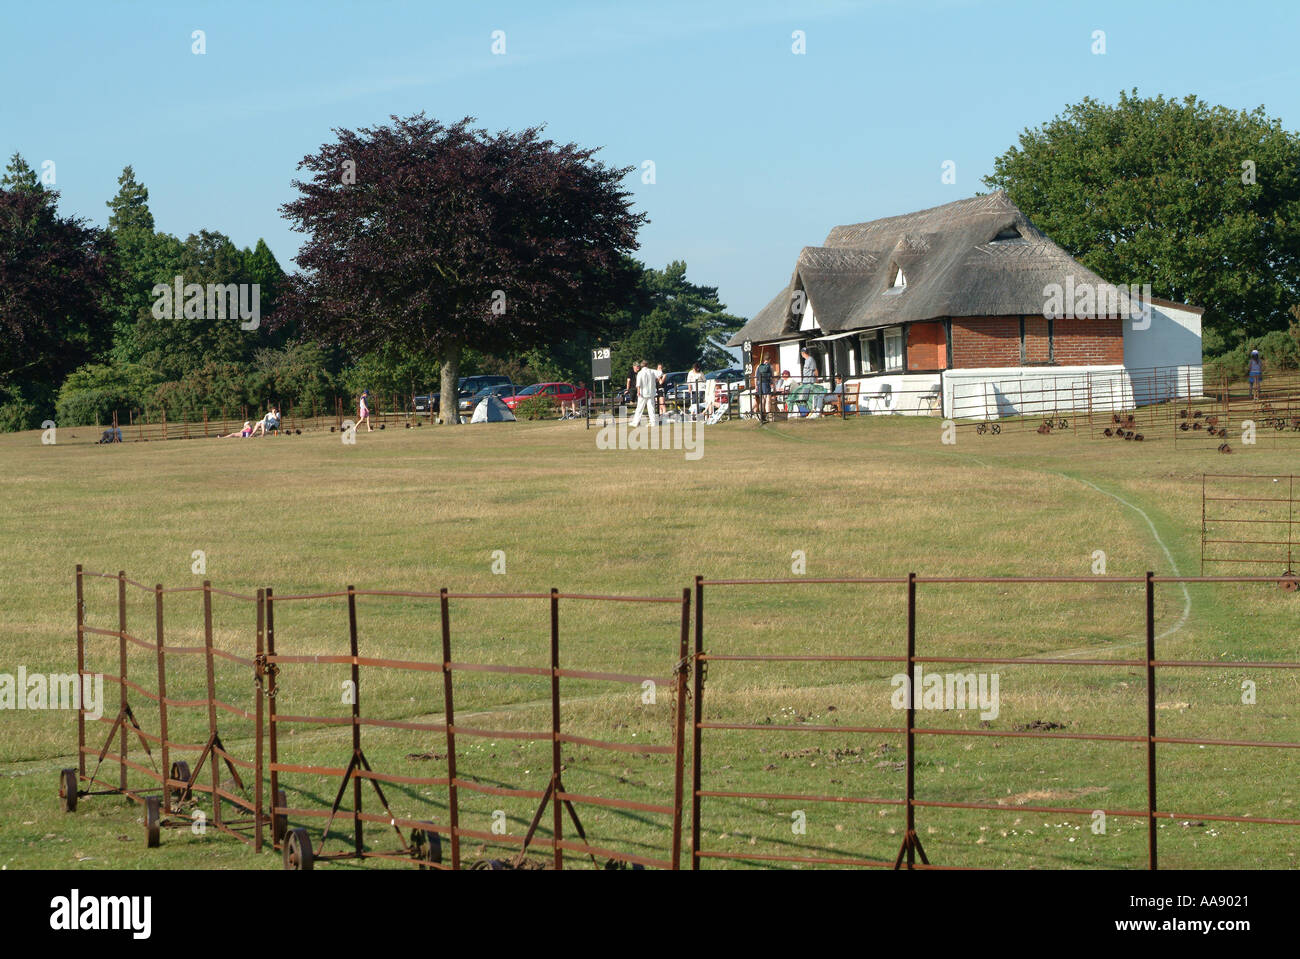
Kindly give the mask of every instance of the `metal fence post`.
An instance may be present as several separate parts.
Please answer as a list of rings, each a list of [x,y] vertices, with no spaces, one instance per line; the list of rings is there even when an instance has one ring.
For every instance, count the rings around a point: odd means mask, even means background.
[[[83,569],[82,563],[76,565],[76,629],[78,682],[83,690],[86,683],[84,641],[84,602]],[[78,733],[78,765],[79,777],[84,779],[86,771],[85,766],[85,727],[84,694],[77,713]]]
[[[1157,833],[1156,812],[1157,804],[1156,781],[1156,699],[1155,676],[1154,588],[1153,571],[1146,571],[1146,643],[1147,721],[1148,838],[1149,869],[1157,870]]]
[[[676,707],[674,733],[674,793],[672,823],[672,849],[671,854],[672,870],[677,871],[680,867],[684,766],[685,715],[687,696],[690,619],[690,588],[684,588],[682,594],[680,653],[675,677],[676,683]]]
[[[700,869],[701,833],[701,818],[700,814],[702,721],[702,701],[704,688],[703,631],[703,576],[697,575],[695,579],[696,600],[695,615],[694,675],[692,765],[692,821],[691,870]]]
[[[155,584],[155,599],[159,720],[160,726],[162,766],[164,776],[162,804],[164,814],[171,815],[171,791],[167,783],[171,771],[167,719],[167,697],[164,644],[164,594],[162,584]]]
[[[551,670],[552,730],[552,791],[551,800],[553,815],[553,859],[555,868],[560,871],[563,867],[563,850],[559,844],[563,837],[562,803],[560,799],[562,756],[560,733],[561,727],[560,704],[558,591],[552,588],[550,592],[550,648]]]
[[[358,859],[362,856],[364,843],[362,813],[362,782],[359,774],[361,770],[361,755],[360,728],[358,643],[356,617],[356,599],[353,585],[349,584],[347,588],[351,666],[352,693],[351,698],[351,719],[353,754],[351,769],[353,793],[354,851]]]
[[[915,836],[914,806],[915,790],[915,764],[914,747],[915,703],[917,691],[914,687],[915,674],[915,622],[916,574],[909,571],[907,587],[907,655],[908,687],[910,694],[908,698],[906,714],[906,812],[905,839],[907,868],[912,870],[914,862],[914,850],[912,841]]]
[[[273,589],[267,586],[264,590],[265,602],[265,635],[267,662],[267,669],[265,698],[269,709],[268,724],[268,739],[270,770],[270,788],[273,828],[273,845],[278,845],[274,827],[276,812],[275,807],[279,805],[278,755],[277,740],[277,666],[274,661],[276,653],[274,634]]]
[[[222,825],[222,806],[219,792],[220,784],[220,757],[218,756],[216,743],[217,733],[215,676],[214,667],[211,586],[210,581],[204,580],[203,587],[204,639],[206,668],[210,763],[212,782],[213,820],[219,829]]]
[[[448,811],[450,831],[452,870],[460,870],[460,843],[458,819],[458,792],[456,782],[456,753],[454,723],[453,682],[451,662],[448,589],[443,587],[440,591],[442,653],[445,709],[445,723],[447,747],[448,781]]]
[[[124,570],[120,570],[118,575],[119,641],[119,673],[120,677],[119,692],[120,711],[119,716],[121,720],[119,745],[120,765],[119,783],[121,791],[125,793],[127,786],[127,768],[126,763],[128,751],[126,712],[128,708],[126,679],[127,675],[126,608],[126,575]]]
[[[265,690],[262,670],[264,662],[265,618],[265,590],[260,588],[256,592],[255,674],[255,738],[254,779],[255,785],[254,810],[254,852],[260,852],[263,844],[264,786],[263,782],[264,766],[264,732],[265,728],[264,709]]]

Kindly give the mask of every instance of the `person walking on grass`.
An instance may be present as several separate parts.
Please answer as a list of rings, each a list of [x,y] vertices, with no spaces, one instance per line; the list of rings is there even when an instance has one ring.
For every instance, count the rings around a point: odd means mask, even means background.
[[[357,430],[364,421],[368,431],[373,431],[370,420],[369,397],[368,390],[363,390],[359,399],[359,409]]]
[[[1247,365],[1248,381],[1250,389],[1251,399],[1259,399],[1261,395],[1262,371],[1262,360],[1258,348],[1251,351]]]
[[[658,427],[657,406],[659,379],[655,370],[650,367],[647,361],[642,360],[636,383],[638,398],[637,406],[634,415],[629,423],[630,428],[635,428],[639,426],[642,411],[647,409],[651,427]]]

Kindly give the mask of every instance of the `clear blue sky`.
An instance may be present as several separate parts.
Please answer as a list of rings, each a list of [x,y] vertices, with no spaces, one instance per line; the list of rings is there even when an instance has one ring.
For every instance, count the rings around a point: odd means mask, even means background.
[[[958,0],[703,3],[675,0],[640,3],[161,2],[5,3],[0,14],[0,153],[21,152],[34,168],[53,159],[64,211],[103,225],[121,167],[130,163],[148,189],[158,228],[182,237],[201,228],[220,230],[244,247],[264,237],[287,270],[301,240],[279,216],[299,160],[331,137],[331,128],[368,126],[420,111],[447,122],[470,114],[490,130],[546,123],[549,137],[596,147],[607,164],[639,167],[626,181],[649,220],[638,256],[652,267],[685,258],[692,280],[716,286],[732,311],[748,318],[784,285],[801,246],[820,243],[833,225],[911,211],[974,194],[997,156],[1028,126],[1037,126],[1087,94],[1113,102],[1121,88],[1180,97],[1190,93],[1233,108],[1263,106],[1292,130],[1300,126],[1300,5],[1280,2],[981,2]],[[206,54],[191,53],[193,30],[206,31]],[[641,183],[640,164],[655,162],[656,184]],[[940,183],[945,160],[956,163],[956,184]],[[1092,54],[1094,29],[1105,31],[1106,54]],[[806,35],[806,54],[791,53],[795,29]],[[505,31],[506,54],[491,52],[495,30]]]

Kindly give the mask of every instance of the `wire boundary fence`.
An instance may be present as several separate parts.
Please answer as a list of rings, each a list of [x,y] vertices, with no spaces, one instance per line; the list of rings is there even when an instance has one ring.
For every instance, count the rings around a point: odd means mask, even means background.
[[[86,674],[85,641],[90,635],[117,638],[121,651],[117,675],[103,674],[120,688],[120,710],[101,751],[86,747],[86,708],[78,709],[79,769],[65,770],[59,785],[67,810],[77,796],[114,793],[148,804],[157,799],[128,783],[128,769],[149,777],[162,788],[162,807],[147,825],[150,846],[157,844],[158,829],[172,813],[171,790],[203,792],[253,813],[255,851],[261,851],[264,825],[272,827],[272,845],[284,852],[287,867],[308,868],[317,860],[380,858],[414,863],[425,868],[462,868],[461,839],[519,848],[516,866],[531,846],[551,848],[554,868],[563,869],[565,851],[635,867],[677,868],[680,861],[686,689],[683,665],[688,655],[690,590],[676,598],[572,593],[468,593],[346,589],[342,591],[278,596],[268,587],[249,597],[204,586],[151,590],[157,597],[157,643],[145,642],[127,632],[126,587],[149,588],[126,577],[87,570],[76,567],[78,674]],[[664,657],[670,677],[565,667],[560,658],[560,602],[680,605],[680,636]],[[623,684],[651,682],[673,692],[671,745],[620,742],[565,733],[561,720],[561,683],[564,679]],[[550,649],[547,665],[513,665],[453,659],[451,601],[544,601],[549,607]],[[458,672],[548,676],[551,688],[549,728],[521,732],[456,723],[453,679]],[[671,757],[674,792],[669,802],[647,802],[565,789],[560,751],[566,746]],[[357,615],[358,597],[438,600],[441,642],[425,660],[361,656]],[[456,737],[549,740],[552,745],[549,780],[545,791],[482,785],[466,777],[457,755]],[[442,674],[442,723],[373,718],[363,713],[362,669],[379,668]],[[277,604],[345,598],[349,644],[346,653],[296,655],[276,649],[275,612]],[[448,747],[449,775],[441,777],[397,775],[372,768],[363,748],[362,729],[379,727],[443,735]],[[283,690],[282,665],[316,666],[349,665],[351,673],[350,716],[288,715],[277,710],[277,695]],[[668,817],[667,838],[663,855],[639,855],[597,845],[588,839],[577,810],[584,804]],[[458,819],[461,790],[541,800],[526,836],[518,837],[465,828]],[[282,726],[350,726],[352,744],[346,767],[280,762]],[[210,597],[214,593],[256,603],[256,632],[252,659],[213,648]],[[168,592],[197,592],[204,594],[205,645],[198,647],[166,646],[161,598]],[[394,815],[382,784],[443,787],[446,791],[447,824]],[[179,652],[207,656],[207,695],[199,700],[168,697],[163,656]],[[164,776],[129,758],[126,718],[147,750],[149,741],[162,742],[165,767],[169,750],[198,750],[202,754],[193,774]],[[217,699],[212,665],[218,657],[253,671],[256,692],[252,713]],[[329,810],[290,806],[282,786],[285,774],[337,777],[342,781]],[[117,630],[88,626],[85,621],[84,579],[98,577],[117,581],[119,598]],[[205,745],[171,743],[166,732],[166,706],[206,707],[212,734]],[[219,709],[256,721],[253,762],[228,753],[217,734],[216,718]],[[338,852],[313,851],[305,830],[291,828],[291,819],[325,819],[324,841],[336,819],[352,821],[352,849]],[[125,651],[129,643],[157,653],[159,693],[130,680]],[[127,695],[128,689],[161,705],[162,736],[153,736],[135,723]],[[224,760],[242,789],[235,767],[251,770],[256,792],[251,801],[221,788],[216,759]],[[391,825],[401,847],[395,851],[367,848],[365,824]],[[120,767],[117,784],[98,778],[98,766],[87,776],[87,754]],[[373,786],[385,815],[364,810],[362,783]],[[197,774],[210,754],[212,761],[212,786],[197,784]],[[222,818],[219,801],[214,801],[214,824],[222,831],[241,836]],[[537,833],[546,805],[552,806],[552,835]],[[451,842],[451,864],[442,866],[440,850],[443,835]],[[564,839],[564,814],[574,824],[578,839]],[[352,809],[341,808],[347,785],[352,784]],[[120,734],[119,751],[110,755],[112,738]],[[272,803],[264,801],[264,779],[268,779]]]
[[[1201,547],[1201,570],[1203,575],[1207,566],[1262,565],[1282,566],[1282,570],[1275,582],[1289,592],[1300,588],[1300,582],[1295,575],[1294,556],[1300,546],[1294,536],[1296,516],[1295,476],[1290,474],[1208,474],[1202,474]],[[1256,496],[1231,495],[1234,485],[1242,481],[1249,483],[1269,483]],[[1207,547],[1248,547],[1246,556],[1228,556],[1207,554]],[[1269,506],[1260,504],[1273,504],[1279,514],[1278,518],[1261,518],[1256,515],[1230,515],[1239,508],[1267,513]],[[1285,527],[1285,539],[1269,538],[1282,535],[1275,532],[1262,532],[1260,537],[1250,535],[1253,529],[1274,528],[1280,525]],[[1286,516],[1282,519],[1280,504],[1285,504]],[[1221,538],[1234,535],[1248,538]],[[1263,547],[1277,547],[1270,551]],[[1276,494],[1271,489],[1277,484]]]
[[[272,826],[272,844],[291,858],[289,818],[327,819],[326,836],[350,782],[353,792],[351,851],[313,856],[306,847],[307,869],[312,859],[383,858],[415,863],[427,868],[462,868],[461,839],[518,847],[520,859],[532,843],[551,850],[554,868],[563,868],[564,851],[640,866],[679,869],[685,817],[690,816],[690,869],[710,859],[903,868],[955,868],[930,863],[916,829],[917,809],[935,808],[1093,815],[1097,808],[944,801],[920,797],[916,782],[916,736],[957,736],[1146,744],[1146,808],[1102,808],[1105,815],[1147,820],[1147,867],[1157,869],[1157,820],[1184,819],[1269,825],[1300,825],[1300,819],[1173,811],[1158,805],[1158,744],[1259,749],[1300,749],[1300,742],[1161,735],[1156,722],[1157,670],[1244,667],[1284,670],[1300,669],[1298,661],[1217,661],[1159,659],[1155,631],[1155,587],[1160,584],[1223,583],[1276,583],[1275,576],[1117,576],[973,577],[933,576],[754,579],[694,579],[694,648],[690,646],[692,591],[684,588],[681,598],[613,596],[577,593],[470,593],[348,589],[334,592],[276,596],[269,587],[245,595],[211,587],[151,588],[119,574],[93,572],[77,566],[77,667],[85,679],[87,637],[117,638],[120,674],[108,678],[119,686],[119,707],[101,751],[88,747],[85,705],[78,712],[78,769],[65,770],[59,786],[78,795],[120,794],[158,810],[159,798],[128,784],[128,769],[153,781],[161,793],[161,816],[178,816],[171,801],[200,791],[213,797],[215,826],[261,850],[264,825]],[[908,698],[902,725],[752,724],[710,719],[703,710],[710,662],[905,663],[909,677],[918,664],[949,664],[1144,668],[1145,734],[1129,734],[945,728],[917,725],[915,694]],[[1144,585],[1145,653],[1143,659],[923,655],[918,651],[917,586],[936,584],[1016,585],[1055,583]],[[728,587],[796,587],[816,584],[905,587],[907,607],[900,651],[856,654],[715,652],[705,643],[705,591]],[[710,730],[899,735],[906,741],[904,798],[704,789],[705,737]],[[902,806],[907,821],[894,860],[842,856],[787,856],[705,850],[700,815],[706,800],[721,798]],[[560,601],[681,604],[681,629],[670,679],[563,666],[560,657]],[[577,737],[563,732],[561,681],[566,678],[620,683],[663,682],[673,693],[672,746],[651,746]],[[457,660],[452,656],[450,602],[545,601],[549,610],[550,656],[546,665],[519,665]],[[671,755],[674,767],[672,803],[651,803],[569,791],[563,785],[561,748],[565,743],[626,752]],[[454,675],[475,672],[549,677],[551,696],[550,728],[519,731],[457,724]],[[437,599],[439,644],[427,661],[361,656],[357,623],[357,597]],[[458,764],[456,737],[533,738],[552,742],[551,775],[545,791],[486,786],[468,780]],[[361,713],[361,670],[376,667],[442,675],[442,723],[376,719]],[[275,604],[340,598],[347,601],[349,644],[346,654],[296,655],[276,650]],[[348,718],[280,714],[276,707],[280,666],[292,664],[349,665],[355,694]],[[447,776],[412,777],[374,771],[363,754],[362,729],[382,726],[445,736],[449,760]],[[595,845],[587,839],[574,806],[586,804],[664,815],[670,820],[667,857],[643,856]],[[281,763],[278,749],[279,727],[293,722],[351,727],[352,750],[347,767]],[[540,800],[526,836],[504,836],[463,827],[458,816],[460,789]],[[252,659],[213,648],[211,596],[224,595],[256,607]],[[184,592],[202,593],[205,641],[200,647],[165,644],[164,596]],[[435,786],[447,791],[447,823],[394,816],[380,783]],[[339,776],[339,791],[329,811],[289,806],[279,786],[282,773]],[[169,655],[204,656],[207,697],[185,700],[167,693],[165,659]],[[129,759],[128,732],[161,745],[164,768],[175,751],[200,751],[200,762],[191,775],[165,774]],[[83,579],[93,577],[117,581],[118,630],[86,625]],[[217,659],[254,672],[252,710],[216,699],[214,672]],[[204,744],[169,741],[166,725],[167,708],[205,707],[210,735]],[[149,643],[127,631],[127,586],[155,594],[157,642]],[[236,756],[222,745],[216,720],[220,709],[255,723],[254,759]],[[127,644],[155,652],[158,663],[157,693],[128,678]],[[141,729],[130,710],[128,689],[159,703],[162,730],[157,736]],[[255,796],[250,800],[220,787],[217,761],[252,772]],[[365,848],[364,824],[392,825],[402,846],[394,852]],[[118,783],[86,771],[87,755],[119,765]],[[360,794],[367,779],[378,794],[386,815],[365,812]],[[684,785],[687,709],[690,713],[691,761],[689,796]],[[452,843],[449,867],[430,854],[444,835]],[[252,816],[227,822],[219,811],[224,800]],[[548,802],[553,811],[550,837],[536,833]],[[578,841],[564,838],[564,812],[578,829]],[[198,772],[210,760],[211,785],[197,783]],[[263,777],[268,776],[274,802],[265,803]],[[145,821],[154,846],[159,821]],[[400,829],[413,831],[409,843]]]
[[[1274,583],[1273,577],[1166,577],[1149,572],[1143,577],[1107,576],[1077,577],[963,577],[919,576],[913,571],[905,577],[710,579],[695,577],[695,635],[693,653],[693,703],[691,869],[699,870],[704,859],[721,859],[917,869],[949,867],[930,864],[916,830],[916,809],[943,808],[1092,815],[1098,808],[1020,805],[1011,810],[996,803],[952,802],[920,799],[916,793],[915,736],[962,736],[1146,743],[1147,809],[1100,809],[1108,816],[1146,818],[1149,870],[1158,868],[1157,829],[1158,819],[1188,819],[1276,825],[1300,825],[1300,819],[1204,814],[1159,809],[1157,789],[1157,744],[1300,749],[1300,742],[1232,740],[1158,735],[1156,720],[1156,669],[1224,668],[1220,661],[1164,660],[1156,658],[1155,585],[1163,583]],[[1092,667],[1105,665],[1145,668],[1146,734],[1132,735],[952,729],[916,725],[916,690],[909,690],[903,726],[831,726],[712,722],[703,713],[708,663],[735,662],[858,662],[906,664],[906,676],[913,677],[915,665],[929,663]],[[1141,659],[1034,657],[922,656],[917,653],[917,586],[925,584],[1047,584],[1052,583],[1145,584],[1145,657]],[[805,586],[813,584],[905,585],[906,611],[903,650],[894,655],[710,654],[705,645],[705,587]],[[905,798],[704,790],[704,733],[708,729],[755,732],[894,734],[905,737]],[[906,820],[902,841],[893,862],[859,858],[716,852],[704,849],[700,812],[707,798],[832,802],[903,806]],[[1274,669],[1300,669],[1300,662],[1244,661],[1229,665]]]

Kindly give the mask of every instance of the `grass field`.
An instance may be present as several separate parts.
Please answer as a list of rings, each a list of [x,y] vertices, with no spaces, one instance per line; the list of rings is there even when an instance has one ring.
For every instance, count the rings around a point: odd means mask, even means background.
[[[269,585],[280,595],[341,589],[548,591],[677,596],[695,577],[789,577],[796,550],[806,554],[806,575],[1088,575],[1100,549],[1110,574],[1199,574],[1202,472],[1290,473],[1289,450],[1175,451],[1170,443],[1114,444],[1069,434],[960,432],[956,445],[942,445],[937,419],[866,418],[767,425],[733,422],[709,429],[700,460],[672,451],[601,451],[582,423],[526,423],[361,433],[352,447],[327,432],[246,442],[183,441],[94,446],[95,429],[60,430],[57,445],[41,445],[39,432],[0,437],[7,503],[0,529],[1,672],[71,672],[75,667],[74,564],[168,586],[198,585],[192,552],[202,549],[213,585],[245,593]],[[1146,748],[1142,744],[919,736],[917,790],[922,799],[1004,803],[1005,811],[920,809],[917,826],[932,863],[1019,868],[1139,868],[1145,864],[1146,822],[1113,817],[1100,836],[1086,817],[1027,812],[1026,804],[1144,809]],[[1161,585],[1156,605],[1160,657],[1223,661],[1221,668],[1161,672],[1158,697],[1162,735],[1300,741],[1300,684],[1294,671],[1252,669],[1241,661],[1296,659],[1300,597],[1266,585]],[[166,831],[161,850],[145,849],[139,807],[114,797],[91,797],[71,816],[58,811],[56,771],[76,763],[74,713],[0,712],[0,864],[5,868],[278,868],[279,859],[225,837]],[[918,647],[923,655],[1142,657],[1143,586],[1090,584],[922,586],[918,601]],[[906,599],[902,586],[802,586],[786,588],[714,587],[708,594],[706,635],[711,652],[901,653]],[[902,797],[902,736],[718,731],[705,738],[705,789]],[[890,701],[892,665],[712,664],[705,712],[721,722],[898,726]],[[903,828],[897,806],[806,804],[806,833],[792,831],[792,802],[711,799],[702,807],[706,849],[725,852],[894,858]],[[1000,711],[988,729],[1058,722],[1069,732],[1143,734],[1145,677],[1139,667],[1000,666]],[[1296,750],[1160,746],[1162,809],[1300,819]],[[563,605],[564,665],[667,676],[677,655],[678,609]],[[1192,821],[1161,822],[1162,867],[1295,868],[1296,827]],[[545,666],[549,625],[545,603],[466,603],[452,609],[457,659]],[[565,681],[565,730],[624,741],[671,741],[671,695],[644,705],[639,687]],[[478,673],[457,681],[458,721],[509,729],[542,728],[549,713],[549,680]],[[567,788],[666,803],[673,785],[669,759],[572,747],[565,752]],[[437,601],[362,599],[358,613],[363,655],[429,657],[438,641]],[[550,760],[546,742],[462,740],[461,771],[485,783],[544,789]],[[346,607],[336,599],[277,605],[277,645],[282,653],[346,652]],[[445,771],[441,736],[366,730],[365,750],[375,768],[416,777]],[[667,834],[662,816],[583,808],[591,838],[617,848],[662,855]],[[431,719],[429,680],[385,674],[363,686],[367,716]],[[338,710],[346,666],[285,668],[283,712]],[[284,761],[344,766],[351,748],[345,728],[304,726],[281,744]],[[535,802],[462,794],[462,822],[485,831],[499,809],[515,836],[526,830]],[[224,597],[215,602],[217,644],[246,653],[252,610]],[[168,644],[202,637],[197,593],[168,600]],[[444,806],[436,789],[388,787],[397,814],[437,820]],[[115,629],[115,583],[87,583],[87,623]],[[336,781],[289,778],[291,805],[329,805]],[[152,639],[153,598],[132,591],[129,624]],[[977,712],[917,713],[922,725],[977,729]],[[224,696],[249,697],[249,676],[224,666],[218,679]],[[175,711],[173,739],[204,728],[202,710]],[[201,681],[201,662],[176,662],[175,688]],[[230,748],[248,747],[247,723],[221,721]],[[101,639],[88,666],[112,669],[117,644]],[[153,658],[138,650],[131,671],[152,670]],[[1243,680],[1257,684],[1255,705],[1242,704]],[[504,551],[506,573],[492,572],[494,551]],[[147,729],[151,710],[132,700]]]

